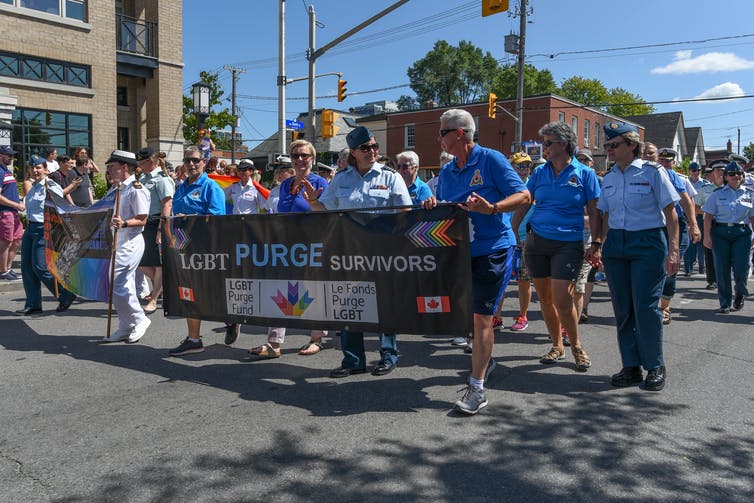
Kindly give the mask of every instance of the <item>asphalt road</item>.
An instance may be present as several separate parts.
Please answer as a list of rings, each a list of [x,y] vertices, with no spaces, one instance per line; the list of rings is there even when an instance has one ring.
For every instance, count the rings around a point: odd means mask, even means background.
[[[224,329],[217,323],[203,323],[206,352],[175,359],[166,354],[185,337],[185,322],[155,313],[148,333],[139,344],[98,344],[106,328],[106,304],[90,302],[77,303],[67,312],[56,315],[52,299],[47,298],[43,315],[25,318],[12,314],[23,305],[22,291],[0,291],[0,502],[158,501],[279,501],[434,501],[438,502],[557,501],[754,501],[754,351],[753,300],[740,312],[726,316],[714,315],[715,293],[705,290],[702,276],[681,279],[672,322],[664,338],[669,381],[663,392],[612,388],[608,378],[620,366],[607,287],[598,285],[590,310],[591,320],[581,330],[594,366],[586,373],[576,372],[572,356],[551,367],[537,361],[549,347],[537,304],[531,305],[529,330],[517,334],[506,329],[497,335],[494,356],[499,365],[488,384],[490,405],[475,417],[463,417],[450,410],[468,374],[471,359],[442,336],[399,335],[400,367],[386,377],[360,375],[335,381],[326,376],[340,361],[337,338],[327,339],[327,349],[316,356],[298,357],[295,349],[308,339],[303,331],[291,331],[280,360],[243,362],[247,348],[264,342],[264,328],[247,326],[235,346],[223,345]],[[368,358],[377,363],[376,337],[367,337]],[[506,325],[510,325],[516,299],[506,300]]]

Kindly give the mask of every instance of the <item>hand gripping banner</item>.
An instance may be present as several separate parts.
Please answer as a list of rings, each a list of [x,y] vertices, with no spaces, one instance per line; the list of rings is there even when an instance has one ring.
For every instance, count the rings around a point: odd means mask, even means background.
[[[399,332],[425,334],[468,334],[473,328],[471,286],[469,223],[466,213],[454,205],[443,205],[429,211],[419,209],[406,212],[386,214],[344,211],[263,215],[195,216],[169,218],[163,228],[164,307],[165,315],[291,328]]]

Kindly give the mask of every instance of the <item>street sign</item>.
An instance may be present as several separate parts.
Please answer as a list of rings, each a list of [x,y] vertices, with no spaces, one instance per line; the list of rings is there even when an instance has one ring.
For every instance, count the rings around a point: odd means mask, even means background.
[[[299,130],[304,129],[305,126],[303,122],[292,120],[286,120],[285,125],[286,123],[286,128],[295,130]]]

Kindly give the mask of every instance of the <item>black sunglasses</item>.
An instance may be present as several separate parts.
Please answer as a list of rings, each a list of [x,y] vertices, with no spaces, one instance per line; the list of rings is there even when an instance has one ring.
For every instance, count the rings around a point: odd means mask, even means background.
[[[203,159],[202,158],[198,158],[188,157],[189,158],[184,158],[183,161],[185,164],[194,163],[192,164],[197,164],[203,161]]]
[[[370,152],[371,150],[375,151],[375,152],[379,150],[379,145],[376,143],[372,144],[368,144],[370,145],[364,144],[359,146],[358,149],[363,152]]]
[[[291,159],[300,159],[305,160],[311,157],[311,154],[307,153],[294,153],[290,155]]]

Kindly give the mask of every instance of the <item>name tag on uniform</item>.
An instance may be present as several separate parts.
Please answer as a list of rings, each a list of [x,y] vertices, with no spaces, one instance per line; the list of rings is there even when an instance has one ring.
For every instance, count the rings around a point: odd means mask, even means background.
[[[388,198],[389,196],[389,190],[385,188],[370,188],[369,191],[369,197]]]

